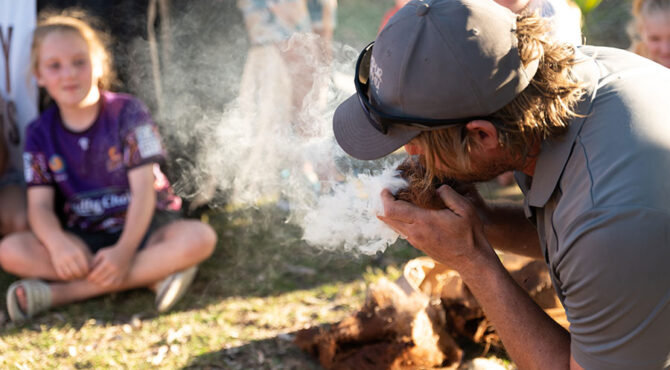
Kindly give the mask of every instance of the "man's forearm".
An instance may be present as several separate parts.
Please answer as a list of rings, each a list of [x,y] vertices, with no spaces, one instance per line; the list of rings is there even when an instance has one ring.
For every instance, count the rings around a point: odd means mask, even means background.
[[[539,259],[543,258],[542,257],[537,231],[533,224],[526,218],[522,207],[518,205],[506,203],[489,203],[487,212],[482,217],[485,233],[488,240],[495,249]]]
[[[568,369],[570,364],[570,338],[569,333],[548,316],[540,307],[536,305],[523,289],[515,282],[497,258],[487,258],[487,260],[479,263],[474,267],[460,272],[462,278],[481,306],[486,316],[492,323],[512,359],[520,369]]]

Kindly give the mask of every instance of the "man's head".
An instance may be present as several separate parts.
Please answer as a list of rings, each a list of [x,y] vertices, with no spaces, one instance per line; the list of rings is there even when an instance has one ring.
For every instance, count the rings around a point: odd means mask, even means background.
[[[397,13],[380,33],[371,49],[363,52],[357,66],[357,93],[338,107],[334,117],[334,131],[338,142],[347,153],[360,159],[375,159],[386,155],[414,139],[426,152],[429,174],[434,175],[437,161],[448,167],[459,168],[469,160],[468,156],[475,147],[482,132],[473,130],[469,122],[484,121],[494,128],[495,140],[522,155],[528,154],[530,144],[565,129],[566,123],[580,94],[578,84],[568,79],[565,72],[572,62],[574,51],[571,47],[551,44],[546,39],[545,22],[533,16],[519,16],[490,0],[413,0]],[[532,106],[538,104],[554,111],[548,112]]]

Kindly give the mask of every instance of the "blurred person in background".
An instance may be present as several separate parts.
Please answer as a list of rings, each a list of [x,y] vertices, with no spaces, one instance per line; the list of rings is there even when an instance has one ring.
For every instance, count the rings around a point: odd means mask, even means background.
[[[312,27],[312,31],[320,36],[320,42],[322,51],[327,61],[329,62],[332,55],[332,45],[333,35],[337,22],[337,0],[308,0],[308,6]]]
[[[37,115],[38,88],[31,77],[29,68],[30,52],[30,41],[36,22],[36,2],[32,0],[21,1],[9,0],[0,0],[0,170],[0,235],[3,236],[13,232],[24,231],[28,229],[26,210],[25,189],[22,170],[23,166],[22,155],[25,128]]]
[[[336,2],[331,0],[313,0],[310,7],[307,0],[238,0],[237,4],[243,15],[250,43],[241,83],[239,98],[242,119],[253,127],[253,144],[238,176],[239,183],[245,183],[260,171],[270,174],[281,171],[283,176],[289,176],[276,154],[280,152],[283,138],[296,137],[302,141],[323,135],[320,131],[324,125],[317,124],[325,107],[329,71],[331,40],[335,22]],[[297,159],[303,163],[302,173],[316,191],[320,191],[322,169],[328,172],[332,165],[316,163],[314,158]],[[275,191],[267,189],[260,192]]]
[[[670,0],[634,0],[632,7],[633,20],[629,28],[629,32],[632,39],[631,51],[648,58],[666,67],[670,68]]]

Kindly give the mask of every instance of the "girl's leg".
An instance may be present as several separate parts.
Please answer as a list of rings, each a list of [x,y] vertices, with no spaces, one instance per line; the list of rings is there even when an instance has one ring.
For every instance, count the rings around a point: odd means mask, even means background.
[[[58,276],[52,264],[49,253],[45,246],[38,240],[32,232],[22,232],[9,235],[4,238],[0,244],[0,265],[5,271],[23,278],[35,278],[56,281],[61,280]],[[77,237],[68,234],[73,243],[84,251],[90,260],[92,256],[87,246]]]
[[[89,298],[108,293],[142,287],[151,287],[157,282],[171,274],[195,265],[206,259],[213,252],[217,237],[213,230],[209,225],[193,220],[179,220],[162,227],[152,234],[147,243],[146,247],[137,253],[127,277],[124,282],[118,285],[106,287],[91,283],[84,279],[75,281],[50,284],[54,305],[60,305]]]

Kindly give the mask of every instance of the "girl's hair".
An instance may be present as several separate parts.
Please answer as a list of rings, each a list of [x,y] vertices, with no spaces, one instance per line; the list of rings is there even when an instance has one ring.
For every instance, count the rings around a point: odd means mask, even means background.
[[[98,83],[98,87],[105,90],[110,88],[115,79],[115,75],[112,66],[112,60],[111,56],[107,50],[107,46],[110,45],[110,36],[106,33],[95,29],[90,25],[98,24],[97,20],[87,14],[82,10],[74,8],[70,8],[60,12],[44,11],[39,13],[37,26],[33,33],[33,39],[31,47],[31,72],[37,73],[39,58],[39,49],[45,37],[52,32],[56,31],[65,32],[73,32],[77,34],[87,43],[94,66],[98,63],[102,69],[102,73]]]
[[[575,63],[575,48],[569,44],[557,43],[550,39],[547,20],[535,15],[518,15],[516,34],[521,61],[525,65],[539,58],[538,69],[529,86],[504,107],[491,115],[500,122],[496,126],[500,145],[511,155],[524,160],[534,145],[544,139],[564,133],[567,129],[569,120],[577,116],[574,108],[585,92],[583,84],[575,80],[570,74],[571,68]],[[463,126],[423,132],[416,138],[424,151],[427,170],[426,187],[438,175],[436,168],[437,161],[451,169],[472,168],[468,154],[475,144],[467,134]]]
[[[633,17],[631,22],[628,27],[628,33],[632,41],[630,50],[641,56],[649,57],[648,51],[645,44],[641,39],[642,30],[644,26],[644,18],[653,14],[657,14],[663,12],[670,15],[670,0],[633,0],[631,12]]]

